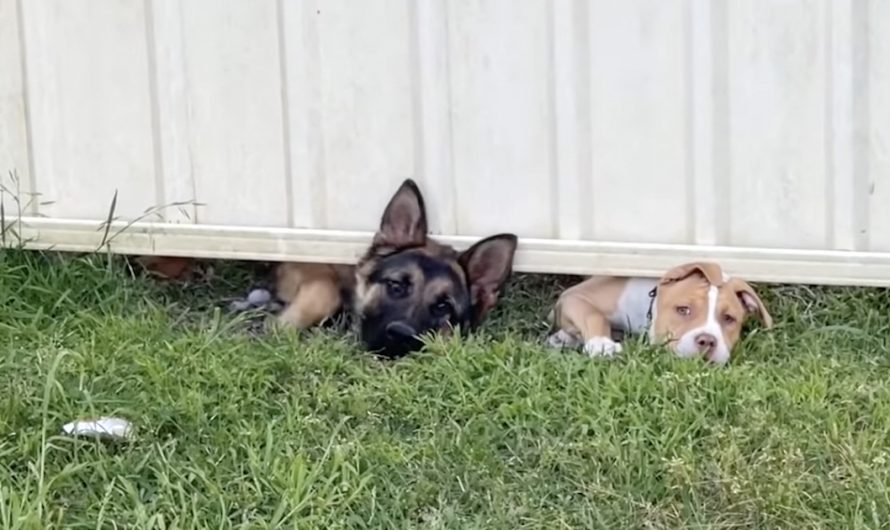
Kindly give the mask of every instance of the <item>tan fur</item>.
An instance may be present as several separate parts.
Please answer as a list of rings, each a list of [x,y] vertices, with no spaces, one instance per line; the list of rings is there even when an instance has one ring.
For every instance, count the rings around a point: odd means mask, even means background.
[[[773,327],[774,323],[773,319],[762,300],[750,284],[743,280],[738,278],[731,278],[728,283],[730,287],[730,292],[735,292],[740,298],[746,310],[749,314],[753,314],[760,319],[765,329],[769,329]]]
[[[353,274],[355,301],[355,308],[360,312],[366,308],[375,305],[381,294],[380,289],[373,288],[368,286],[366,280],[376,263],[376,259],[364,259],[356,266]],[[418,247],[415,251],[437,259],[447,260],[450,268],[460,278],[466,278],[463,270],[455,260],[457,253],[451,248],[440,244],[428,238],[423,246]],[[410,275],[413,279],[412,283],[417,284],[421,283],[422,272],[418,269],[411,267],[400,272]],[[412,295],[417,303],[434,298],[429,293],[429,286],[425,291],[413,291]],[[450,285],[446,285],[441,288],[445,290],[450,289]]]
[[[585,342],[594,337],[611,335],[608,319],[614,314],[619,298],[627,283],[627,279],[614,277],[592,277],[564,291],[557,302],[556,311],[556,325],[560,328],[575,336],[581,336]]]
[[[725,275],[722,269],[718,264],[709,262],[693,262],[678,266],[667,271],[662,277],[659,282],[660,285],[665,285],[682,280],[695,273],[701,274],[711,284],[719,287],[723,285]]]
[[[302,330],[321,323],[342,309],[357,317],[352,319],[360,339],[366,347],[389,356],[401,356],[419,347],[420,337],[430,332],[445,331],[459,327],[469,331],[478,326],[496,303],[512,270],[512,263],[518,240],[514,234],[496,234],[480,240],[461,252],[428,238],[425,205],[421,194],[414,180],[406,179],[388,202],[371,244],[355,266],[336,266],[323,264],[285,263],[278,268],[275,294],[287,304],[277,322]],[[428,264],[438,263],[437,273],[431,275]],[[441,274],[442,267],[449,267],[454,274]]]
[[[693,262],[676,267],[666,272],[657,283],[658,294],[654,309],[654,320],[651,324],[650,338],[676,348],[682,336],[700,337],[722,334],[722,341],[730,351],[740,339],[743,323],[749,315],[757,315],[767,329],[773,326],[773,320],[763,303],[749,284],[743,280],[726,276],[719,264],[706,262]],[[600,348],[604,337],[609,338],[613,331],[609,321],[620,321],[623,315],[633,313],[638,316],[647,310],[639,304],[646,304],[648,297],[639,291],[647,285],[638,281],[632,288],[630,278],[612,277],[593,277],[563,291],[554,309],[553,324],[559,331],[551,337],[551,345],[571,344],[581,338],[585,344],[595,338]],[[715,310],[711,311],[709,296],[712,287],[716,288]],[[699,331],[706,327],[715,333]],[[621,300],[623,304],[632,307],[618,307]],[[631,298],[624,298],[630,292]]]
[[[743,324],[749,313],[758,313],[766,328],[772,327],[772,319],[762,302],[747,282],[737,278],[726,278],[721,267],[713,263],[702,263],[698,262],[684,265],[667,272],[659,282],[659,289],[657,317],[653,323],[655,337],[670,344],[676,341],[686,333],[705,324],[709,317],[708,310],[708,291],[712,286],[717,288],[716,319],[726,344],[731,350],[740,338]],[[746,293],[754,302],[751,307],[745,307],[739,293]],[[687,316],[679,314],[676,309],[678,306],[689,307],[691,314]]]
[[[374,305],[381,295],[379,287],[370,287],[366,280],[377,262],[373,257],[367,256],[354,266],[313,263],[282,263],[276,270],[276,295],[287,304],[285,309],[278,317],[278,322],[299,329],[305,329],[316,325],[333,316],[343,303],[342,294],[345,289],[354,294],[355,310],[361,311]],[[466,274],[457,261],[458,253],[452,248],[430,239],[415,250],[431,257],[448,262],[449,266],[459,278],[466,278]],[[434,295],[429,287],[425,292],[419,292],[412,295],[418,297],[418,301],[434,299]],[[414,283],[419,283],[420,270],[404,270],[416,278]],[[439,285],[437,294],[451,286]]]
[[[342,303],[342,288],[354,285],[354,266],[307,263],[282,263],[276,271],[276,295],[288,305],[278,317],[278,323],[304,329],[319,324],[334,314]]]
[[[654,322],[654,335],[658,340],[673,343],[689,331],[703,326],[709,318],[708,309],[709,304],[708,292],[712,284],[704,276],[693,274],[683,279],[661,286],[658,299],[658,317]],[[745,310],[737,296],[723,284],[718,287],[717,304],[717,315],[727,315],[732,317],[733,323],[718,321],[727,345],[731,348],[739,339],[742,323],[745,317]],[[686,316],[680,314],[675,310],[677,306],[689,307],[690,315]]]
[[[376,259],[367,256],[354,266],[313,263],[281,263],[277,269],[275,287],[277,296],[287,305],[278,318],[279,323],[299,329],[306,329],[319,324],[334,315],[343,303],[342,293],[346,290],[354,295],[354,309],[360,312],[376,303],[382,295],[380,286],[369,286],[367,279],[374,267]],[[436,259],[444,260],[459,278],[466,279],[466,273],[457,261],[458,254],[454,249],[428,239],[425,244],[415,250]],[[427,286],[424,290],[413,293],[418,306],[437,298],[439,294],[449,291],[453,286],[448,282],[438,281]],[[414,284],[420,284],[421,270],[406,269],[400,272],[414,276]],[[489,310],[494,303],[484,307],[483,312]],[[440,330],[447,334],[449,330]]]
[[[287,305],[278,318],[278,323],[304,330],[319,324],[334,315],[343,303],[342,292],[347,290],[353,293],[355,308],[359,312],[378,303],[382,295],[380,287],[369,287],[366,279],[374,268],[376,260],[367,256],[355,265],[333,265],[322,263],[282,263],[276,271],[276,295]],[[458,251],[428,238],[423,245],[413,250],[434,258],[448,261],[449,266],[459,278],[466,278],[466,274],[457,261]],[[423,292],[414,293],[418,302],[435,298],[433,292],[428,288]],[[403,271],[413,275],[417,284],[421,271]],[[451,286],[440,284],[435,295]],[[491,307],[483,307],[487,311]]]

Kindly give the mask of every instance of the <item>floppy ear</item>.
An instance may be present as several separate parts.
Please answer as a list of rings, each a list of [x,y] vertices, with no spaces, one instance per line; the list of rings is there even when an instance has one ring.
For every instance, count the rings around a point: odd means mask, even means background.
[[[722,269],[717,263],[703,262],[695,262],[678,266],[666,272],[662,277],[660,281],[662,285],[685,279],[693,274],[698,273],[705,277],[708,282],[713,285],[719,286],[724,283],[724,274]]]
[[[378,232],[374,235],[374,245],[399,248],[424,245],[427,237],[427,224],[424,201],[416,183],[411,179],[407,179],[402,184],[389,202],[383,214]]]
[[[746,310],[749,314],[756,314],[762,322],[767,330],[773,326],[773,320],[771,316],[760,298],[749,284],[743,280],[739,279],[733,279],[731,287],[733,288]]]
[[[473,308],[473,325],[479,324],[496,304],[502,287],[512,273],[513,259],[518,241],[517,236],[510,234],[499,234],[479,241],[459,256],[459,262],[466,273],[469,285],[471,301]]]

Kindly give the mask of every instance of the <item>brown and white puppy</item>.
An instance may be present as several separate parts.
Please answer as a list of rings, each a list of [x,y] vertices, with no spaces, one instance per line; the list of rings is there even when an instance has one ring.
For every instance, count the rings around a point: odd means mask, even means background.
[[[428,237],[424,201],[416,184],[408,178],[387,204],[371,246],[355,266],[296,263],[281,264],[276,273],[276,296],[287,304],[278,317],[280,323],[302,329],[322,323],[343,308],[354,315],[360,337],[367,349],[392,357],[404,355],[421,347],[421,336],[431,332],[448,333],[457,328],[466,333],[480,324],[495,305],[511,272],[518,238],[512,234],[498,234],[479,241],[461,253]]]
[[[651,344],[666,343],[678,356],[690,358],[700,355],[717,364],[725,364],[740,337],[743,323],[749,315],[757,315],[768,329],[772,324],[772,318],[761,300],[749,284],[742,279],[729,277],[716,263],[697,262],[679,266],[670,270],[659,279],[610,277],[592,277],[564,291],[559,298],[552,315],[555,331],[547,340],[552,347],[575,347],[581,344],[589,356],[611,356],[622,351],[621,345],[612,339],[612,331],[636,334],[647,333]]]

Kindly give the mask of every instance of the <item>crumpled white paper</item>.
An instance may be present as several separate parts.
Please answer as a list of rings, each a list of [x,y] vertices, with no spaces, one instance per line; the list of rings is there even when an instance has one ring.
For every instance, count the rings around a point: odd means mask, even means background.
[[[134,427],[130,422],[122,418],[110,417],[102,417],[97,419],[85,420],[79,420],[68,423],[63,426],[63,433],[74,436],[97,436],[101,438],[120,440],[124,440],[131,439],[134,434]]]

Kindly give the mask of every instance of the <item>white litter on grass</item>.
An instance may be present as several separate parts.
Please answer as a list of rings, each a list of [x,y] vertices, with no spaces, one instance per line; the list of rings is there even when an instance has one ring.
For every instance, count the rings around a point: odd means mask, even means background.
[[[269,290],[261,288],[257,288],[250,291],[245,299],[237,299],[231,302],[229,306],[230,311],[238,313],[254,309],[259,309],[269,311],[274,311],[279,308],[279,304],[275,300],[272,294]]]
[[[63,433],[74,436],[97,436],[101,438],[116,439],[128,439],[132,437],[134,429],[131,423],[124,419],[111,417],[104,417],[93,420],[80,420],[68,423],[63,426]]]
[[[271,302],[272,296],[270,292],[265,289],[260,288],[250,291],[247,297],[247,302],[251,305],[255,307],[260,307],[265,305]]]

